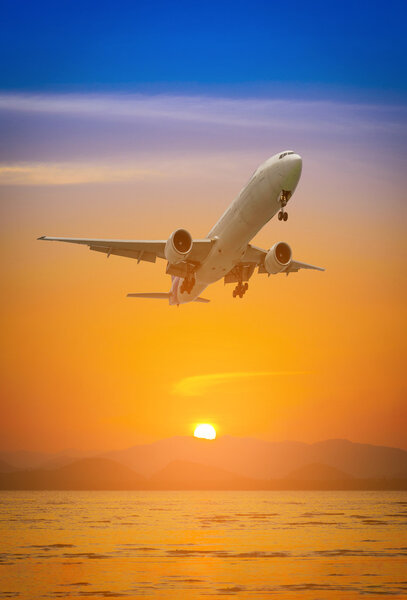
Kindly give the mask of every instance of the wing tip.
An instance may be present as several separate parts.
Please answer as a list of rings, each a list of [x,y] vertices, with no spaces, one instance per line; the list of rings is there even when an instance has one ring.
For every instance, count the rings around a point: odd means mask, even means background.
[[[41,236],[36,239],[38,240],[46,240],[46,237],[48,236]]]

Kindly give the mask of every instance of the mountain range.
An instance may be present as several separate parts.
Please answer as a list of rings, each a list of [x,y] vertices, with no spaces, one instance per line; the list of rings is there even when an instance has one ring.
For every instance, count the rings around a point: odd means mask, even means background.
[[[190,437],[175,437],[148,444],[135,446],[124,450],[86,456],[86,453],[70,451],[53,454],[22,452],[0,452],[0,489],[407,489],[407,452],[396,448],[355,443],[344,440],[329,440],[312,444],[293,442],[269,442],[255,439],[224,436],[214,441],[203,440]]]
[[[243,438],[228,436],[222,436],[214,441],[210,441],[191,437],[175,437],[158,441],[151,444],[134,446],[125,450],[110,452],[103,455],[125,465],[145,476],[150,476],[174,460],[184,460],[224,469],[243,476],[264,479],[285,477],[294,470],[310,464],[318,463],[333,467],[358,478],[407,477],[407,451],[389,447],[355,443],[345,440],[329,440],[312,444],[296,442],[271,442],[250,438]]]

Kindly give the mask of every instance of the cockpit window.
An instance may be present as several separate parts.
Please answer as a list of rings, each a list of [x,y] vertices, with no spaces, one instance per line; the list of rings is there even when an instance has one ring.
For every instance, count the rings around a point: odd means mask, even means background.
[[[295,154],[294,153],[293,151],[290,151],[280,154],[279,159],[281,159],[286,156],[291,154]]]

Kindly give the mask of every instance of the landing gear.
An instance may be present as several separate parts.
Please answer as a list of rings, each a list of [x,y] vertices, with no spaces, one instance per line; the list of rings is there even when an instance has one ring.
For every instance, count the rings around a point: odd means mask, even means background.
[[[284,209],[286,205],[292,194],[290,191],[282,190],[281,192],[280,199],[281,209],[278,214],[278,219],[281,221],[287,221],[288,219],[288,214]]]
[[[189,294],[191,293],[196,281],[194,275],[184,279],[181,285],[180,290],[181,293],[185,293],[185,292]]]
[[[239,282],[236,287],[233,291],[233,297],[237,297],[238,295],[241,299],[248,289],[248,284],[247,282],[243,284],[242,282]]]

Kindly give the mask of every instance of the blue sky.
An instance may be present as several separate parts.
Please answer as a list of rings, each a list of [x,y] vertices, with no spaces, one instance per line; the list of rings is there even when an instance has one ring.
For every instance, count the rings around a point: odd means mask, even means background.
[[[392,0],[386,2],[344,1],[338,2],[258,1],[175,2],[145,1],[92,2],[88,0],[76,1],[39,1],[3,0],[0,29],[1,89],[18,91],[117,90],[199,92],[234,95],[266,95],[369,99],[404,101],[407,89],[405,61],[407,54],[405,27],[407,12],[405,3]]]

